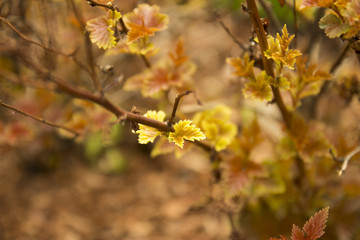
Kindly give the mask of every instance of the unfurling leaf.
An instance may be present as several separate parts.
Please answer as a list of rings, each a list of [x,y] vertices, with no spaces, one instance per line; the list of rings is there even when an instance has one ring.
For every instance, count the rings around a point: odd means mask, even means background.
[[[121,18],[121,14],[118,12],[109,10],[106,16],[102,16],[94,19],[89,20],[86,25],[86,29],[90,34],[90,39],[92,43],[96,43],[100,49],[101,48],[106,49],[114,47],[116,44],[116,39],[114,35],[114,30],[113,30],[116,25],[116,22]]]
[[[162,134],[162,132],[154,128],[141,124],[139,124],[139,130],[136,131],[137,134],[139,134],[139,136],[138,140],[140,144],[148,144],[146,143],[151,142],[153,143],[156,137]],[[164,121],[165,117],[165,113],[161,111],[158,112],[154,111],[148,111],[144,116],[160,121]]]
[[[242,77],[248,77],[254,79],[254,69],[253,71],[254,60],[250,60],[250,58],[248,54],[246,53],[243,60],[240,58],[239,57],[235,58],[227,58],[226,61],[227,63],[235,68],[235,70],[233,73],[234,75]]]
[[[194,141],[197,140],[203,140],[206,138],[204,133],[202,133],[200,129],[193,125],[191,120],[180,120],[179,122],[174,125],[175,132],[171,132],[169,135],[169,140],[173,142],[181,148],[183,148],[184,142],[184,140]]]
[[[159,13],[160,9],[157,5],[151,6],[147,4],[139,4],[137,8],[136,8],[131,12],[124,15],[124,21],[126,26],[129,30],[127,35],[128,37],[128,44],[139,39],[147,36],[151,36],[157,31],[163,30],[167,27],[168,21],[168,16],[164,14]]]
[[[350,27],[347,24],[343,23],[341,19],[336,15],[332,13],[329,13],[322,17],[319,22],[319,25],[321,29],[325,29],[325,32],[328,37],[331,38],[339,37],[340,36],[348,31]]]
[[[290,37],[285,24],[282,30],[282,36],[280,36],[277,32],[277,36],[276,39],[274,37],[270,36],[268,38],[268,43],[269,47],[264,53],[267,58],[272,59],[278,64],[276,65],[278,65],[287,67],[291,69],[295,68],[293,67],[296,61],[296,57],[301,55],[301,52],[299,50],[289,49],[289,47],[290,43],[294,36],[293,34]]]
[[[270,83],[271,77],[267,75],[265,71],[262,71],[261,73],[257,75],[255,80],[246,83],[242,91],[245,97],[247,98],[256,99],[262,101],[271,101],[273,97],[272,92],[272,88],[271,90]]]

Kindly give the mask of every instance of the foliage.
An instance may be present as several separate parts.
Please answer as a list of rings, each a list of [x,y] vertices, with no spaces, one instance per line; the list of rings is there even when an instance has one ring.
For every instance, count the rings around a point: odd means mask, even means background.
[[[47,136],[68,139],[81,150],[80,156],[89,166],[107,174],[117,174],[127,171],[128,161],[125,151],[147,153],[153,158],[162,158],[162,154],[172,154],[191,164],[191,158],[182,158],[186,153],[210,163],[212,178],[208,189],[202,191],[209,202],[207,207],[216,209],[230,218],[232,235],[243,233],[245,239],[264,239],[320,209],[301,229],[293,224],[291,240],[318,239],[323,235],[330,205],[332,210],[327,229],[328,238],[340,239],[346,230],[349,238],[357,239],[360,207],[351,204],[359,200],[359,178],[351,160],[356,154],[359,143],[360,95],[360,71],[355,57],[359,57],[360,19],[360,0],[303,0],[299,9],[295,9],[301,16],[295,17],[301,24],[287,22],[275,35],[270,15],[269,24],[258,16],[255,1],[247,0],[242,13],[230,19],[223,15],[216,18],[201,8],[199,16],[188,10],[197,4],[206,6],[206,1],[191,1],[169,7],[165,0],[159,5],[139,4],[131,8],[123,2],[97,0],[79,1],[56,1],[61,12],[44,26],[40,16],[46,18],[48,7],[55,3],[43,1],[30,1],[22,19],[16,13],[6,14],[6,8],[0,5],[1,21],[0,86],[0,108],[10,110],[0,112],[0,153],[20,154],[18,150],[36,144],[38,149],[49,151]],[[316,34],[308,30],[312,24],[306,17],[314,13],[313,6],[327,9],[319,22],[319,26],[329,38],[322,44],[316,43]],[[238,36],[233,34],[242,20],[247,22],[249,16],[254,28],[241,32],[249,42],[236,41]],[[233,11],[240,9],[240,1],[212,2],[215,8],[225,12],[224,6]],[[226,31],[211,32],[220,17],[225,17],[221,24]],[[341,38],[350,47],[339,45],[331,38]],[[292,8],[285,1],[279,1],[279,7]],[[337,169],[343,173],[348,178],[338,178]],[[228,21],[233,21],[233,29],[226,27]],[[34,3],[47,4],[37,9]],[[163,161],[175,161],[170,156]],[[197,21],[206,26],[198,28]],[[346,50],[342,53],[336,51],[341,48]],[[283,236],[274,239],[287,239]],[[167,118],[165,112],[172,114]]]
[[[193,125],[191,120],[181,120],[174,125],[174,131],[169,133],[167,137],[169,141],[174,143],[182,149],[184,145],[184,140],[192,141],[205,139],[205,135],[201,131],[200,129]],[[155,128],[149,127],[143,124],[139,124],[139,130],[136,131],[137,134],[139,134],[139,140],[138,140],[140,144],[146,144],[149,142],[154,142],[155,138],[163,134],[163,133]],[[143,116],[156,120],[160,121],[164,121],[165,117],[165,113],[161,111],[158,112],[154,111],[149,111]]]
[[[301,229],[297,226],[295,224],[293,225],[291,239],[294,240],[315,240],[319,238],[324,234],[324,230],[326,222],[327,221],[329,208],[328,207],[319,211],[307,221],[303,227],[303,229]],[[270,240],[286,240],[286,238],[282,236],[280,237],[282,238],[270,238]]]

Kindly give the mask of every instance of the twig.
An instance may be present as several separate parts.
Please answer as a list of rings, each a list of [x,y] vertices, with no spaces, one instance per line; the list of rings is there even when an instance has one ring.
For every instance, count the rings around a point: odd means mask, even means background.
[[[293,43],[294,48],[297,48],[298,31],[297,13],[296,8],[296,0],[293,0],[293,10],[294,26],[294,33],[295,35]]]
[[[262,24],[258,10],[256,5],[255,0],[246,0],[248,11],[252,21],[258,38],[261,51],[264,68],[268,76],[275,77],[271,60],[266,58],[264,54],[268,47],[267,39],[264,28]],[[289,129],[291,129],[291,115],[286,108],[279,90],[277,87],[271,86],[274,97],[274,100],[279,108],[286,126]]]
[[[87,59],[88,60],[88,64],[90,68],[90,74],[93,84],[95,88],[99,93],[103,94],[102,89],[102,87],[100,81],[97,76],[95,69],[95,65],[96,66],[93,54],[92,45],[90,41],[89,34],[90,33],[86,31],[84,35],[84,39]],[[75,16],[81,27],[85,32],[85,22],[82,15],[81,14],[78,10],[75,3],[74,4],[74,0],[69,0],[70,4]]]
[[[228,27],[227,27],[218,14],[217,15],[217,19],[221,26],[231,38],[242,50],[247,51],[247,49],[244,45],[244,43],[243,43],[239,40],[233,35]]]
[[[144,62],[147,68],[151,68],[151,64],[147,58],[144,54],[141,54],[140,56],[141,58]]]
[[[0,20],[6,24],[16,33],[23,39],[31,44],[35,45],[42,48],[47,51],[66,57],[72,60],[87,72],[90,74],[90,73],[89,69],[73,56],[74,55],[73,53],[69,54],[64,53],[60,51],[50,48],[42,44],[37,42],[30,39],[25,35],[18,30],[15,26],[11,24],[9,20],[5,18],[0,16]]]
[[[115,10],[116,10],[114,6],[113,6],[110,1],[110,4],[104,4],[96,2],[92,0],[86,0],[89,4],[90,6],[94,7],[98,6],[99,7],[103,7],[114,11]]]
[[[343,158],[341,158],[335,157],[331,149],[329,151],[333,159],[338,162],[342,162],[342,164],[341,168],[338,173],[340,177],[344,173],[348,166],[349,161],[350,161],[353,156],[360,152],[360,146],[359,146],[357,147],[349,153]]]
[[[179,102],[182,97],[191,93],[193,92],[191,91],[187,91],[181,94],[178,94],[175,99],[175,100],[172,113],[168,121],[167,122],[168,126],[171,127],[173,123],[173,121],[175,117]]]
[[[350,48],[350,42],[348,42],[345,47],[332,66],[330,70],[330,73],[333,74],[338,67],[342,62],[344,58],[346,55],[346,54]]]
[[[17,108],[5,103],[0,99],[0,106],[2,106],[9,109],[14,111],[22,115],[40,122],[50,126],[56,128],[64,130],[73,134],[75,138],[79,136],[80,134],[80,133],[76,131],[71,129],[64,126],[59,125],[48,121],[42,118],[40,118],[25,112]]]
[[[329,86],[330,82],[331,81],[325,81],[321,88],[319,92],[314,98],[312,102],[311,109],[310,114],[311,112],[311,117],[314,117],[317,108],[318,102],[323,94],[325,93]],[[340,65],[344,59],[344,58],[346,55],[346,54],[350,48],[350,43],[348,43],[342,51],[332,66],[330,70],[330,74],[333,74],[335,71]]]

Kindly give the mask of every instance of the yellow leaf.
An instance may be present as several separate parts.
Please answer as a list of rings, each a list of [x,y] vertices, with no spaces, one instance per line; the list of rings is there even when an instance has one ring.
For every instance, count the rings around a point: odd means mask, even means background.
[[[213,109],[204,111],[199,113],[194,116],[194,122],[201,127],[205,134],[207,139],[214,145],[216,151],[220,151],[225,149],[234,139],[237,133],[237,126],[230,121],[231,113],[231,108],[224,105],[220,105]]]
[[[141,144],[148,144],[146,143],[151,142],[153,143],[156,137],[162,134],[162,132],[154,128],[141,124],[139,124],[139,130],[136,131],[137,134],[139,134],[138,141]],[[144,116],[160,121],[164,121],[165,117],[165,113],[161,111],[158,112],[149,110]]]
[[[114,35],[114,31],[113,29],[116,25],[116,21],[117,21],[121,18],[121,14],[118,12],[109,10],[106,16],[102,16],[88,21],[87,20],[86,29],[90,34],[90,39],[92,43],[96,43],[100,49],[101,48],[106,49],[114,47],[116,44],[116,39]]]
[[[269,47],[268,48],[264,53],[267,58],[272,59],[278,64],[276,65],[284,66],[289,67],[287,68],[294,69],[293,65],[294,65],[296,61],[296,57],[302,55],[300,51],[291,49],[289,51],[289,46],[292,39],[293,39],[294,35],[289,36],[287,29],[285,24],[282,30],[282,37],[278,33],[276,39],[274,37],[270,36],[268,38],[268,43]]]
[[[235,58],[227,58],[226,60],[228,64],[229,64],[235,68],[235,70],[233,73],[234,75],[242,77],[247,77],[254,78],[254,69],[253,71],[254,60],[250,60],[250,58],[248,54],[246,53],[243,60],[240,58],[239,57]]]
[[[271,77],[267,75],[265,71],[262,71],[261,73],[256,76],[256,80],[246,83],[242,91],[245,97],[247,98],[256,99],[262,101],[271,101],[273,97],[272,90],[269,83],[270,83]]]
[[[171,132],[169,135],[169,141],[173,142],[181,148],[183,148],[184,143],[184,139],[189,141],[202,140],[206,138],[204,133],[202,133],[200,129],[193,125],[191,120],[180,120],[179,122],[174,125],[175,132]]]

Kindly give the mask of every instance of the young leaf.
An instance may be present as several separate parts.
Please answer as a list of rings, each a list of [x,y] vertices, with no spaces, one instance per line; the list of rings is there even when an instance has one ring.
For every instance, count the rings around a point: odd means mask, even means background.
[[[272,92],[272,90],[270,86],[270,81],[271,77],[267,75],[265,71],[262,71],[261,73],[257,75],[255,80],[251,81],[248,83],[246,83],[242,91],[245,97],[247,98],[256,99],[262,101],[271,101],[273,97]]]
[[[206,138],[204,133],[202,133],[200,129],[193,125],[191,120],[180,120],[179,122],[174,125],[175,132],[171,132],[169,135],[169,141],[173,142],[181,148],[183,148],[184,143],[184,139],[187,140],[192,141],[199,140],[203,140]]]
[[[162,134],[162,132],[154,128],[141,124],[139,124],[139,130],[136,131],[137,134],[139,134],[138,141],[141,144],[148,144],[146,143],[151,142],[153,143],[156,137]],[[149,110],[144,116],[160,121],[164,121],[165,117],[165,113],[161,111],[158,112]]]
[[[271,36],[268,37],[268,43],[269,47],[264,53],[267,58],[272,59],[278,64],[276,65],[284,66],[289,67],[287,68],[294,69],[293,65],[294,65],[296,61],[296,57],[301,55],[301,52],[299,50],[289,49],[289,47],[290,43],[294,36],[293,34],[290,37],[285,24],[282,30],[282,36],[280,36],[277,32],[277,36],[276,39]]]
[[[235,58],[227,58],[226,61],[227,63],[235,68],[235,71],[233,72],[233,76],[234,75],[242,77],[248,77],[252,79],[256,78],[255,77],[253,68],[254,62],[254,60],[250,60],[250,58],[248,54],[246,53],[243,60],[240,58],[239,57]]]
[[[336,15],[332,13],[328,13],[320,19],[319,23],[319,27],[322,29],[325,29],[325,32],[328,37],[331,38],[339,37],[340,36],[348,31],[350,27],[347,24],[343,23],[341,19]]]
[[[153,36],[154,32],[166,29],[168,22],[168,16],[164,14],[159,13],[160,9],[157,5],[151,6],[147,4],[139,4],[137,8],[136,8],[131,12],[124,15],[124,21],[128,29],[129,27],[128,38],[128,43],[130,43],[146,36]]]
[[[178,67],[187,61],[188,61],[189,57],[185,55],[184,45],[184,41],[183,38],[181,38],[176,42],[175,49],[174,53],[170,52],[169,51],[169,56],[170,58],[173,62],[176,67]]]
[[[116,44],[116,39],[114,35],[114,30],[112,29],[116,26],[116,22],[121,18],[121,14],[118,12],[109,10],[106,16],[102,16],[94,19],[89,20],[86,25],[86,30],[91,33],[90,34],[90,39],[92,43],[96,43],[100,49],[101,48],[106,49],[114,47]]]
[[[328,215],[329,207],[326,207],[318,212],[307,221],[304,226],[303,229],[305,231],[307,238],[307,239],[314,240],[320,238],[324,233],[324,228],[325,230]]]

